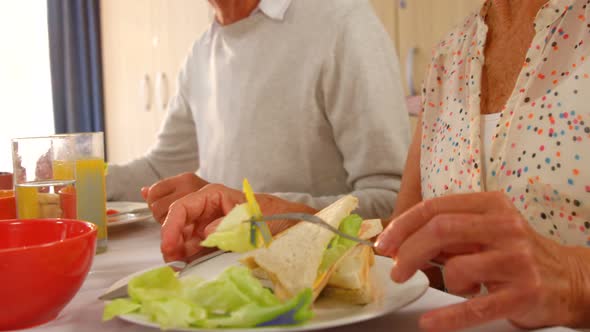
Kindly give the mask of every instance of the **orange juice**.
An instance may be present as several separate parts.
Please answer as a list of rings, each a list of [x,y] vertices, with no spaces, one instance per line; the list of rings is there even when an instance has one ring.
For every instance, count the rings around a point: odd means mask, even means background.
[[[95,159],[82,159],[76,161],[76,181],[77,203],[78,219],[89,221],[98,226],[97,245],[97,253],[106,251],[107,245],[107,228],[105,171],[104,161],[97,158]]]
[[[74,218],[76,217],[72,207],[75,203],[75,180],[48,180],[44,181],[27,182],[16,184],[15,188],[17,207],[17,214],[19,219],[46,218]],[[70,199],[63,199],[63,192],[68,192],[74,194]]]
[[[99,158],[90,158],[88,159],[80,159],[75,161],[54,161],[53,166],[53,170],[54,178],[59,179],[73,178],[75,175],[76,183],[76,191],[77,215],[78,219],[91,222],[98,226],[97,243],[97,254],[106,251],[107,233],[106,198],[105,169],[105,164],[103,160]]]

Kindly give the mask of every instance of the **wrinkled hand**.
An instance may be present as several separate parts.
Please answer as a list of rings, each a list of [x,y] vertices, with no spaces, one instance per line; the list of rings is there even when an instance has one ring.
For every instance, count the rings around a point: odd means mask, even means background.
[[[165,261],[180,260],[210,249],[199,246],[201,242],[205,239],[207,235],[213,232],[223,217],[238,204],[246,202],[243,192],[217,184],[210,184],[198,191],[185,196],[173,203],[161,229],[161,250]],[[264,194],[256,194],[256,198],[264,215],[278,213],[295,212],[316,213],[313,209],[305,205],[289,202],[273,196]],[[275,234],[284,230],[295,223],[288,221],[278,221],[269,224],[272,233]]]
[[[470,299],[464,302],[427,313],[420,320],[421,327],[426,330],[447,331],[466,328],[497,319],[508,319],[516,325],[528,328],[556,325],[575,325],[581,322],[580,312],[585,304],[581,298],[590,286],[579,281],[580,261],[576,262],[571,248],[562,246],[537,234],[529,225],[504,194],[498,193],[477,193],[449,196],[422,202],[391,222],[378,239],[378,251],[382,254],[396,258],[397,262],[391,273],[392,280],[403,283],[430,260],[435,259],[445,261],[444,275],[447,289],[452,293],[460,295],[473,295],[479,292],[481,283],[488,288],[489,294]]]
[[[146,187],[142,188],[142,195],[150,208],[155,219],[161,224],[163,223],[168,213],[170,206],[177,200],[200,189],[209,183],[193,173],[184,173],[176,176],[170,177],[157,182],[148,188]]]

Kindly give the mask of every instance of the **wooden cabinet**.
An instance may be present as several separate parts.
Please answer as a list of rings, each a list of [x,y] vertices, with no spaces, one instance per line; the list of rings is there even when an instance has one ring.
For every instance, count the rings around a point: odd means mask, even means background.
[[[398,41],[398,1],[394,0],[371,0],[371,2],[377,15],[380,19],[386,30],[392,39],[396,47],[396,49],[399,48]]]
[[[155,59],[154,74],[154,85],[156,90],[154,94],[157,112],[156,117],[159,126],[166,116],[167,102],[176,92],[178,74],[190,50],[194,43],[211,24],[213,17],[213,13],[207,1],[197,0],[155,0],[159,18],[156,30],[159,41],[158,45],[154,48]]]
[[[140,82],[148,80],[151,73],[152,59],[153,54],[150,41],[152,35],[151,26],[152,8],[146,0],[101,0],[101,26],[105,116],[107,147],[107,155],[110,161],[120,161],[130,156],[136,156],[143,146],[135,137],[147,127],[153,126],[153,121],[146,104],[139,96]]]
[[[419,94],[426,72],[428,64],[431,60],[433,47],[455,27],[463,22],[467,16],[480,8],[482,1],[478,0],[405,0],[405,7],[399,9],[398,22],[398,49],[402,66],[402,74],[405,81],[404,85],[408,94]]]
[[[481,7],[483,0],[371,0],[377,13],[396,45],[400,58],[405,89],[407,94],[419,93],[420,88],[425,75],[427,66],[431,59],[432,48],[452,29],[463,21],[467,16]]]
[[[207,1],[185,0],[101,0],[101,23],[107,152],[109,162],[118,163],[125,162],[144,154],[155,141],[158,130],[166,113],[167,100],[176,92],[176,79],[180,68],[193,43],[208,27],[211,21],[211,13]]]
[[[407,96],[419,95],[422,83],[426,75],[427,67],[431,60],[433,47],[455,27],[463,21],[467,16],[480,8],[484,0],[371,0],[377,15],[381,20],[395,45],[399,55],[403,85]],[[417,122],[416,116],[410,116],[412,129],[416,128]]]

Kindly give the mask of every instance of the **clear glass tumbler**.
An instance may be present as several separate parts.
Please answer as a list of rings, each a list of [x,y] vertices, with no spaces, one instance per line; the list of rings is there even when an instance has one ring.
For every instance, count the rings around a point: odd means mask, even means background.
[[[54,173],[56,178],[69,178],[74,175],[76,182],[77,209],[78,219],[88,221],[93,223],[98,226],[97,245],[97,253],[101,253],[107,251],[107,226],[106,203],[105,167],[104,154],[104,137],[102,132],[94,132],[90,133],[81,133],[58,135],[53,136],[64,140],[62,155],[69,157],[62,160],[56,160],[54,163]]]
[[[18,219],[49,218],[56,218],[77,219],[77,205],[75,173],[68,174],[68,176],[57,176],[54,165],[57,160],[71,160],[71,156],[65,154],[59,155],[65,146],[65,139],[57,137],[32,137],[12,139],[13,168],[17,213]]]

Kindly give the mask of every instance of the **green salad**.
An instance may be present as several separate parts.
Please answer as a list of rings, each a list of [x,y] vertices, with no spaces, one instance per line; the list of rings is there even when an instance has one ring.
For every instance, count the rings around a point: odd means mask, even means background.
[[[130,314],[139,314],[160,325],[161,329],[180,328],[243,328],[261,326],[293,325],[303,323],[311,318],[312,291],[307,289],[282,304],[269,289],[263,287],[259,280],[255,278],[247,268],[235,266],[227,269],[215,279],[208,281],[192,276],[177,278],[176,274],[169,266],[152,270],[134,278],[128,283],[128,291],[130,298],[114,300],[106,305],[103,315],[103,320],[109,320],[119,315]]]
[[[320,274],[324,272],[333,265],[350,249],[354,247],[357,243],[351,240],[339,236],[335,236],[326,249],[321,263],[318,272]],[[357,237],[359,234],[363,220],[358,214],[353,214],[343,219],[339,227],[339,231],[352,236]]]
[[[200,245],[206,247],[216,247],[223,250],[240,253],[245,252],[269,245],[272,240],[272,236],[269,228],[266,223],[262,222],[257,223],[250,222],[253,218],[257,219],[262,217],[262,213],[259,205],[255,198],[254,193],[246,178],[243,182],[243,189],[247,202],[242,204],[236,205],[221,221],[214,233],[210,234]]]

